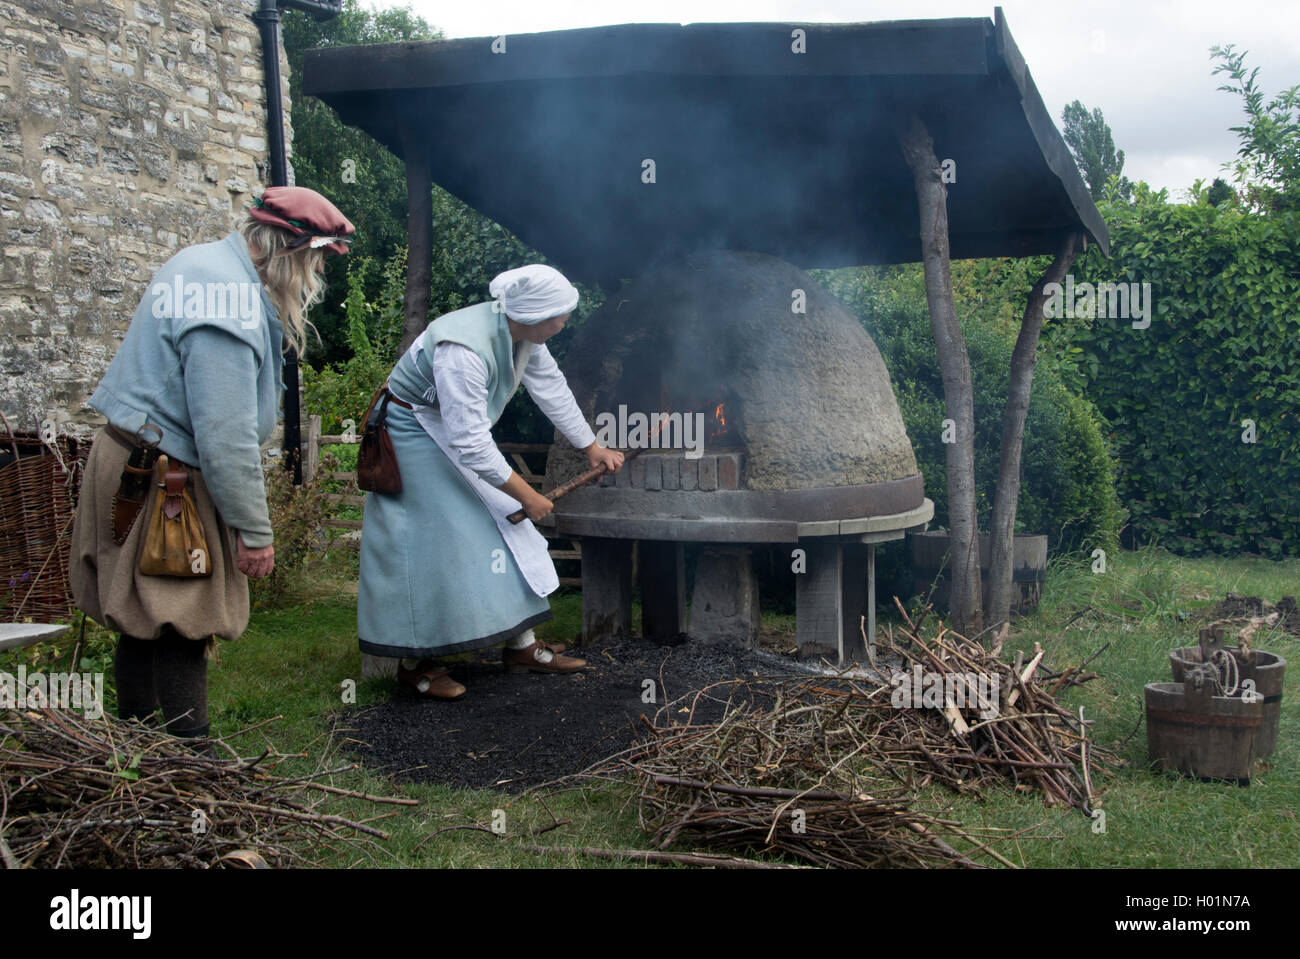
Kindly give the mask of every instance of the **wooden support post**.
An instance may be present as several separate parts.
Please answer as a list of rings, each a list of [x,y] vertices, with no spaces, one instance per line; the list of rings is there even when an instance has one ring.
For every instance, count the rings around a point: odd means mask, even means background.
[[[616,539],[585,537],[582,542],[582,645],[607,640],[619,641],[631,637],[632,561],[633,541]]]
[[[404,155],[408,196],[408,256],[404,306],[403,334],[397,356],[403,355],[413,342],[427,328],[431,294],[432,250],[432,184],[428,153],[428,143],[420,133],[414,133],[405,143]]]
[[[684,544],[679,542],[651,541],[640,541],[638,545],[639,577],[642,600],[642,635],[646,638],[662,639],[675,637],[687,630]]]
[[[867,617],[866,640],[868,660],[875,663],[876,629],[876,590],[875,577],[876,573],[875,558],[875,544],[870,542],[867,546]]]
[[[308,416],[308,424],[303,461],[303,478],[305,483],[310,483],[320,465],[321,453],[321,442],[322,416],[315,414]]]
[[[977,495],[975,485],[973,388],[967,348],[955,311],[951,279],[947,193],[931,136],[918,115],[903,110],[895,119],[895,132],[903,155],[912,173],[917,197],[925,288],[944,389],[946,417],[953,422],[955,442],[945,443],[949,519],[952,541],[952,589],[950,605],[954,628],[966,635],[974,635],[982,629],[980,571],[977,553]]]
[[[1070,233],[1062,241],[1052,263],[1030,292],[1021,321],[1021,327],[1012,356],[1007,399],[1003,414],[998,478],[990,525],[990,553],[986,585],[985,620],[990,627],[1007,622],[1014,604],[1013,565],[1015,519],[1021,483],[1021,458],[1025,423],[1028,410],[1038,343],[1044,318],[1047,284],[1061,282],[1075,257],[1076,237]]]
[[[842,619],[838,645],[841,663],[866,661],[867,657],[863,634],[862,617],[868,613],[870,585],[869,546],[861,543],[844,543],[843,548],[841,594]]]

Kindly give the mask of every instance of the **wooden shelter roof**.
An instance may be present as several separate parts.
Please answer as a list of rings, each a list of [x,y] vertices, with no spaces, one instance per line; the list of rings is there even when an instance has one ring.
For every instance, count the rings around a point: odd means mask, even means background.
[[[509,229],[574,278],[604,283],[638,275],[654,258],[707,247],[760,251],[806,268],[919,261],[921,257],[916,192],[893,133],[893,117],[912,110],[927,124],[939,158],[954,160],[956,180],[947,187],[952,257],[1053,254],[1065,232],[1083,232],[1107,249],[1107,229],[997,7],[994,17],[849,24],[637,24],[508,36],[501,54],[489,38],[314,49],[306,54],[303,89],[334,107],[344,122],[363,129],[401,157],[427,155],[433,181]],[[792,53],[794,30],[805,31],[806,53]],[[654,160],[655,183],[642,182],[645,159]]]

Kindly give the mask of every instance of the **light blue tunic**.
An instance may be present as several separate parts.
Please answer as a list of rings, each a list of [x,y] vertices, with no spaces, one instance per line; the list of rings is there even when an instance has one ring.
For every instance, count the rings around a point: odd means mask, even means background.
[[[358,608],[359,641],[362,652],[386,657],[431,658],[499,643],[552,616],[549,603],[528,585],[487,508],[458,469],[409,410],[389,403],[387,425],[404,483],[400,495],[367,493],[363,523]],[[491,304],[482,304],[436,319],[421,338],[422,350],[409,352],[396,364],[389,382],[395,394],[416,401],[433,389],[432,358],[437,342],[458,342],[473,349],[488,367],[488,417],[495,424],[515,388],[512,346],[505,318],[491,311]]]
[[[220,241],[188,247],[173,255],[156,273],[139,304],[124,339],[89,403],[126,434],[133,434],[147,421],[162,429],[161,451],[201,470],[218,513],[229,527],[241,531],[246,545],[256,548],[272,545],[273,536],[266,503],[259,445],[267,441],[275,424],[282,390],[282,324],[257,272],[243,236],[234,231]]]

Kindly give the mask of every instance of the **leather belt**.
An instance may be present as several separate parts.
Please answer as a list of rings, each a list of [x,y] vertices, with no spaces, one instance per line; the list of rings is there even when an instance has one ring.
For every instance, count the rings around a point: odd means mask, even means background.
[[[129,451],[136,449],[139,445],[133,436],[110,423],[106,423],[104,427],[105,434]],[[168,454],[169,462],[178,468],[182,468],[196,472],[201,472],[197,467],[190,465]]]
[[[383,391],[388,397],[390,401],[400,406],[409,410],[414,410],[414,405],[399,398],[392,392],[387,383],[384,384]]]

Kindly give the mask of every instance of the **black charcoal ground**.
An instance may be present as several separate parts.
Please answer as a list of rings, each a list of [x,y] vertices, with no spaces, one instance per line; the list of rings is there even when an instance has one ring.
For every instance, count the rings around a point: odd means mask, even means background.
[[[517,792],[582,770],[628,747],[647,730],[640,716],[652,719],[663,704],[722,680],[789,675],[807,677],[812,669],[794,658],[767,651],[737,649],[690,641],[675,645],[633,640],[589,646],[572,652],[587,659],[591,668],[573,675],[507,674],[501,665],[499,649],[486,650],[469,662],[451,666],[451,676],[468,687],[464,697],[450,702],[425,699],[404,688],[395,687],[390,700],[378,705],[345,711],[339,720],[346,744],[364,764],[404,782],[437,783]],[[724,704],[704,697],[696,708],[695,722],[720,719]],[[643,702],[647,680],[653,681],[654,702]]]

